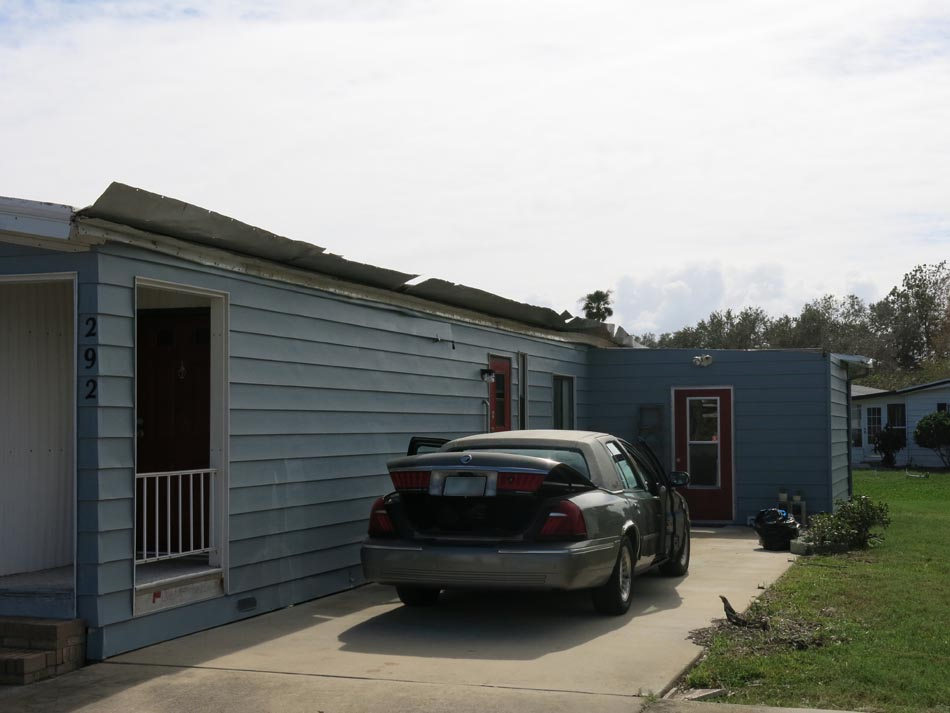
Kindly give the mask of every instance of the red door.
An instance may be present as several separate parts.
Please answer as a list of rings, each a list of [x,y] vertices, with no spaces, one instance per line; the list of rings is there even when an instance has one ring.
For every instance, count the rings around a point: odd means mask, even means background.
[[[490,432],[511,430],[511,376],[512,366],[510,358],[490,356],[489,361],[489,367],[494,373],[494,381],[488,384],[489,392]]]
[[[690,484],[685,490],[690,509],[691,519],[695,521],[734,521],[732,403],[732,390],[728,388],[692,388],[688,389],[674,389],[674,418],[675,470],[690,472]]]

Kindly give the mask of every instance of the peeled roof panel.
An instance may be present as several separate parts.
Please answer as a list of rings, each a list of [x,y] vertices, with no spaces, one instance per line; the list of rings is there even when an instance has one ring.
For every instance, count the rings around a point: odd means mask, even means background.
[[[595,335],[608,339],[613,338],[610,329],[605,323],[580,317],[575,317],[567,322],[563,328],[573,331]]]
[[[211,211],[178,200],[114,182],[92,206],[79,211],[79,215],[106,220],[138,229],[221,249],[267,259],[368,285],[395,290],[415,275],[354,262],[326,252],[324,248],[310,243],[286,238]]]
[[[394,291],[429,300],[556,331],[587,333],[610,339],[612,334],[604,324],[587,320],[570,319],[570,313],[559,314],[551,309],[514,301],[485,291],[437,279],[428,279],[418,284],[405,284],[418,276],[351,261],[310,243],[289,239],[185,202],[114,182],[93,205],[77,212],[78,216],[100,219],[145,231],[240,254],[267,259],[286,265],[366,285]]]
[[[404,287],[402,291],[410,295],[477,311],[499,317],[556,330],[564,331],[564,321],[555,311],[548,308],[534,306],[512,300],[478,289],[456,284],[433,277],[417,285]]]

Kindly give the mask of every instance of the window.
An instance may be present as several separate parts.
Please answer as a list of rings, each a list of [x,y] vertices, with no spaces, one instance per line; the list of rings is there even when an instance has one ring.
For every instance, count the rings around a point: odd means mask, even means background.
[[[553,375],[553,429],[573,429],[575,424],[574,415],[574,381],[573,377]]]
[[[862,434],[862,422],[861,405],[852,405],[851,420],[851,439],[853,447],[862,447],[863,443]]]
[[[691,479],[691,486],[706,487],[719,487],[719,398],[691,397],[687,399],[688,405],[688,469]]]
[[[902,447],[906,446],[906,409],[905,404],[887,404],[887,424],[895,430],[899,431],[902,437],[901,443]]]
[[[627,489],[643,489],[644,486],[642,477],[638,472],[633,463],[618,445],[613,442],[607,442],[606,447],[612,458],[616,469],[624,488]]]
[[[489,392],[489,430],[493,432],[511,430],[511,374],[512,368],[510,359],[503,357],[497,357],[491,356],[489,360],[489,367],[494,373],[494,381],[488,384]]]
[[[519,428],[523,430],[528,428],[528,355],[525,353],[519,353],[518,358],[518,393],[519,405],[518,414]]]
[[[937,412],[947,412],[948,408],[948,404],[944,402],[945,403],[938,403],[936,408]]]
[[[867,438],[869,443],[873,443],[873,439],[882,429],[882,416],[880,407],[868,407],[866,411],[867,419]]]

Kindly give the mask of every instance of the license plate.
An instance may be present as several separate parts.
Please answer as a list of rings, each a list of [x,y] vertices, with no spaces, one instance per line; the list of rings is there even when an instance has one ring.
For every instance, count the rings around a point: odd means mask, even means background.
[[[443,492],[443,496],[484,496],[486,487],[487,476],[447,476],[444,483]]]

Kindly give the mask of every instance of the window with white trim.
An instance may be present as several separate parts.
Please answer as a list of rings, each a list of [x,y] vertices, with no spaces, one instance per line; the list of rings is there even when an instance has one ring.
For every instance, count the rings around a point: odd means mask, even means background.
[[[882,413],[880,407],[875,406],[873,407],[868,407],[866,411],[867,431],[867,439],[869,443],[873,443],[873,439],[882,429]]]

